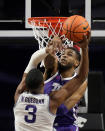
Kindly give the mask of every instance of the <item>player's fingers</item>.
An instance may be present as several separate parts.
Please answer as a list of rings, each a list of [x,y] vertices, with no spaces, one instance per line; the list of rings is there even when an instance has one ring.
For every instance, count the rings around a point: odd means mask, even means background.
[[[54,50],[59,51],[61,50],[61,45],[59,41],[55,42],[54,40],[53,43]]]
[[[89,29],[88,34],[87,36],[89,41],[90,41],[91,35],[91,31]]]
[[[59,52],[60,51],[62,50],[62,46],[61,41],[58,45]]]
[[[83,41],[87,40],[87,36],[84,32],[83,37]]]

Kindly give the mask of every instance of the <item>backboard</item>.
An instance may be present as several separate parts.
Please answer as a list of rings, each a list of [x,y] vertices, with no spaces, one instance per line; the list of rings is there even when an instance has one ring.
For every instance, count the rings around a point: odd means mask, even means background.
[[[16,1],[10,0],[12,1],[2,0],[1,0],[0,5],[0,37],[23,37],[33,37],[33,34],[31,29],[29,25],[27,20],[29,17],[46,16],[60,16],[65,15],[69,16],[75,14],[79,14],[85,16],[85,17],[88,21],[91,27],[92,31],[92,37],[105,37],[105,22],[104,17],[105,19],[105,14],[103,13],[105,1],[103,0],[97,1],[99,0],[78,0],[80,1],[74,0],[75,1],[68,0],[70,1],[65,0],[63,4],[61,0],[59,0],[55,2],[55,0],[48,1],[46,0],[43,1],[43,0],[36,1],[32,0],[25,0],[21,1],[21,0]]]

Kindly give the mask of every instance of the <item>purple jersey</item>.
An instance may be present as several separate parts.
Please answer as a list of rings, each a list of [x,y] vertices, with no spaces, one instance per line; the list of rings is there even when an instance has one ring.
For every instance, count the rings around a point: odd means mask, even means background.
[[[76,119],[76,115],[77,117],[76,113],[77,105],[73,108],[70,110],[67,109],[66,106],[65,107],[63,103],[62,106],[61,104],[57,111],[56,117],[54,122],[54,126],[59,126],[66,125],[70,126],[68,125],[73,125]],[[46,94],[50,94],[51,91],[55,91],[60,89],[63,85],[74,77],[76,76],[76,72],[73,77],[66,78],[62,78],[60,74],[58,73],[55,74],[55,75],[50,78],[46,81],[45,82],[44,93]]]

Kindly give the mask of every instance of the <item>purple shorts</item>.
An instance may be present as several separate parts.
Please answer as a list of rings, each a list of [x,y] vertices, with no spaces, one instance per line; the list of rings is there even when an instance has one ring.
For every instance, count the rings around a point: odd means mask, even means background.
[[[69,125],[71,126],[55,126],[53,131],[79,131],[79,128],[78,127],[74,125]]]

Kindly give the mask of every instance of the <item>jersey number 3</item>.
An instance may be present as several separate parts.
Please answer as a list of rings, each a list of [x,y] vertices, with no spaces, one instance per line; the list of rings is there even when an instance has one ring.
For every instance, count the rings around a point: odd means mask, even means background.
[[[24,120],[29,123],[34,123],[36,119],[36,114],[35,114],[37,110],[36,106],[32,105],[28,105],[25,107],[25,111],[26,109],[28,111],[28,115],[25,115]],[[30,112],[30,110],[31,110],[31,111]]]

